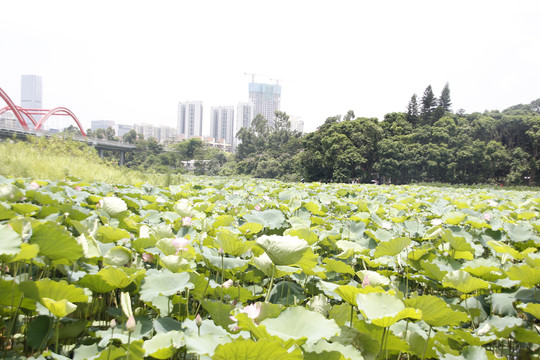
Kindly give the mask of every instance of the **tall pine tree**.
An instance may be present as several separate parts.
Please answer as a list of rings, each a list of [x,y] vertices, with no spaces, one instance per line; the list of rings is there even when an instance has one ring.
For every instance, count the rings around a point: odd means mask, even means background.
[[[418,106],[417,95],[413,94],[408,104],[407,109],[407,121],[413,125],[413,126],[417,125],[419,112]]]
[[[423,96],[421,100],[421,115],[423,124],[431,124],[431,116],[433,111],[437,105],[437,101],[434,95],[431,85],[428,85],[424,92]]]
[[[440,106],[446,111],[450,111],[450,108],[452,104],[451,102],[450,95],[449,83],[447,82],[444,87],[442,91],[441,95],[439,99],[439,106]]]

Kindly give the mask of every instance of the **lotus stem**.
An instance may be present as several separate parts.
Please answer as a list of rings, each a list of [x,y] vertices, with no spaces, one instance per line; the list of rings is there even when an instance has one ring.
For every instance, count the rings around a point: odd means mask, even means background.
[[[130,358],[130,343],[131,335],[131,331],[129,331],[128,336],[128,343],[127,356],[127,360],[131,359]]]
[[[428,335],[426,339],[426,341],[423,352],[421,360],[424,360],[425,354],[426,353],[429,341],[432,328],[432,326],[429,327]]]
[[[59,326],[60,322],[58,318],[57,320],[56,328],[55,345],[55,353],[58,354],[58,350],[59,336]]]
[[[275,269],[276,265],[274,263],[272,269],[271,281],[268,288],[267,294],[265,300],[265,302],[268,302],[271,290],[272,290],[274,279],[275,273]]]
[[[354,307],[351,303],[350,321],[350,327],[352,328],[353,319]]]
[[[383,347],[385,336],[387,329],[388,328],[384,327],[383,332],[381,339],[380,346],[377,358],[379,358],[381,356],[383,349]]]

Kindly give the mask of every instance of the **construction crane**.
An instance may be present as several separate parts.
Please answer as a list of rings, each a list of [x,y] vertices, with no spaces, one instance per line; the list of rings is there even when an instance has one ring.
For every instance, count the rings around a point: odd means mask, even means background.
[[[269,76],[260,74],[250,73],[244,72],[244,75],[248,75],[251,76],[251,82],[253,83],[255,79],[255,76],[263,77],[268,79],[272,81],[276,81],[276,85],[279,85],[279,81],[284,80],[282,79],[272,78]]]

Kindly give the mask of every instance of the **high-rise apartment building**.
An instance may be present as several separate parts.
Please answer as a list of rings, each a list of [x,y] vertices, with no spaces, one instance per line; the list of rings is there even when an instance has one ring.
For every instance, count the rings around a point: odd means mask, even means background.
[[[254,105],[249,102],[240,102],[237,107],[236,124],[236,133],[243,127],[247,127],[251,126],[251,123],[255,115],[254,111]]]
[[[291,125],[291,130],[293,131],[297,131],[301,133],[303,132],[304,124],[303,120],[300,119],[302,118],[295,116],[290,116],[289,118]]]
[[[220,106],[216,107],[211,107],[211,123],[210,121],[211,128],[211,137],[215,139],[216,141],[220,139],[224,139],[226,143],[232,145],[234,140],[234,106]]]
[[[29,109],[42,109],[43,106],[42,101],[42,77],[35,75],[22,75],[21,80],[21,107]]]
[[[254,106],[254,112],[255,116],[260,114],[268,121],[268,125],[271,126],[274,124],[275,112],[280,110],[280,106],[281,86],[278,84],[268,84],[251,82],[249,85],[249,100]]]
[[[190,102],[179,102],[178,107],[178,111],[177,132],[186,139],[196,136],[202,136],[203,118],[203,110],[202,101],[192,101]]]

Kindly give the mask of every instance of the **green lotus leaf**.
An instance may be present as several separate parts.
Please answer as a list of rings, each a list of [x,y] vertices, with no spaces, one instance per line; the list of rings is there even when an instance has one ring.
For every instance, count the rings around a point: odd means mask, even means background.
[[[531,330],[521,327],[520,328],[514,329],[513,334],[516,341],[523,343],[540,344],[540,335],[535,330]]]
[[[496,316],[492,316],[479,325],[477,331],[478,335],[484,335],[487,333],[492,332],[496,334],[499,338],[507,338],[511,332],[518,328],[523,326],[525,322],[520,318],[509,316],[502,317]]]
[[[349,304],[353,306],[356,306],[356,295],[360,293],[361,293],[361,289],[350,285],[341,285],[334,290],[341,298]]]
[[[305,353],[305,359],[312,360],[363,360],[364,358],[359,350],[357,350],[354,346],[350,345],[346,346],[338,342],[334,342],[330,343],[326,340],[322,340],[313,345],[308,348],[309,353]]]
[[[445,301],[435,296],[429,295],[424,295],[404,300],[405,306],[421,310],[422,314],[422,319],[429,325],[434,327],[445,326],[455,326],[462,322],[468,322],[469,320],[467,314],[459,311],[456,311],[449,307]]]
[[[535,287],[536,285],[540,284],[540,268],[534,268],[527,265],[515,265],[506,271],[506,273],[509,279],[514,280],[520,281],[522,286],[529,288]]]
[[[231,342],[232,340],[230,337],[221,335],[213,334],[202,334],[199,336],[196,332],[185,337],[187,352],[191,354],[196,354],[200,356],[207,355],[212,357],[217,346]]]
[[[413,247],[408,253],[408,254],[407,258],[411,260],[420,260],[423,256],[432,251],[432,248],[415,248]]]
[[[481,346],[492,342],[498,338],[494,335],[486,336],[481,336],[462,329],[455,328],[451,331],[454,333],[453,339],[459,342],[465,342],[466,344],[473,345]]]
[[[370,286],[385,286],[390,284],[390,280],[389,278],[374,271],[368,270],[361,270],[356,272],[357,276],[364,282],[368,282]]]
[[[354,269],[349,265],[342,261],[336,260],[329,258],[328,258],[324,260],[325,264],[326,264],[325,267],[328,272],[332,271],[338,273],[342,273],[346,274],[355,275]]]
[[[122,268],[112,267],[109,266],[102,269],[97,273],[102,278],[108,283],[117,288],[124,288],[128,286],[133,280]]]
[[[250,223],[248,222],[239,227],[239,229],[243,235],[248,236],[252,234],[256,234],[260,232],[264,227],[263,225],[256,223]]]
[[[272,261],[268,256],[266,252],[261,255],[262,256],[254,257],[251,260],[252,264],[254,265],[266,275],[266,276],[271,277],[272,275],[274,265]],[[276,266],[274,274],[274,278],[278,278],[295,273],[302,271],[299,268],[290,266]]]
[[[451,249],[457,252],[468,252],[475,253],[471,245],[464,237],[458,236],[454,236],[450,230],[446,229],[447,230],[443,230],[441,238],[450,245]]]
[[[282,236],[276,235],[266,236],[266,235],[257,239],[257,245],[264,249],[267,254],[275,265],[292,265],[300,261],[303,255],[309,247],[307,242],[295,236]]]
[[[406,308],[404,302],[394,296],[386,293],[371,293],[363,294],[361,293],[356,295],[356,303],[358,308],[361,312],[371,323],[380,327],[387,327],[402,319],[408,318],[415,319],[421,319],[422,314],[421,311],[411,308]]]
[[[369,252],[369,249],[355,242],[346,240],[339,240],[335,243],[337,247],[344,252],[351,250],[353,255],[354,254],[360,254]]]
[[[285,220],[285,216],[280,210],[274,209],[268,209],[270,210],[259,211],[261,212],[253,211],[247,214],[243,215],[243,217],[247,222],[256,223],[260,224],[271,229],[278,229],[282,227]]]
[[[157,271],[155,268],[147,271],[143,284],[141,285],[140,298],[144,301],[151,302],[160,295],[169,296],[177,293],[178,292],[182,292],[189,288],[193,288],[193,284],[189,281],[190,279],[189,273],[185,272],[181,273],[173,273],[168,270]]]
[[[220,301],[214,301],[206,299],[201,302],[202,307],[209,313],[211,318],[215,324],[224,328],[224,329],[228,329],[228,326],[234,322],[230,318],[232,309],[233,310],[234,306],[229,304],[225,304]]]
[[[20,234],[15,231],[9,226],[0,224],[0,255],[17,255],[21,250],[22,238]]]
[[[469,293],[475,291],[489,288],[489,283],[481,279],[475,277],[471,275],[467,272],[460,270],[456,270],[445,275],[442,281],[442,286],[453,288],[463,293]]]
[[[467,214],[460,212],[450,212],[445,214],[442,218],[444,223],[454,225],[456,225],[460,223],[466,219],[467,215]]]
[[[20,304],[21,308],[32,310],[36,310],[36,305],[35,301],[29,298],[24,297],[24,293],[19,289],[17,283],[13,280],[5,280],[0,277],[0,305],[8,307],[16,307]]]
[[[253,242],[247,242],[241,239],[238,235],[233,233],[227,229],[220,229],[216,231],[216,245],[223,249],[224,252],[232,256],[239,256],[243,254],[249,250],[253,244]]]
[[[131,256],[132,254],[130,250],[123,246],[115,246],[108,251],[103,257],[103,261],[104,265],[123,266],[127,264],[127,263],[131,261]]]
[[[522,259],[523,255],[518,251],[511,246],[499,241],[492,240],[487,242],[487,243],[495,252],[503,254],[508,254],[514,258],[515,259]]]
[[[50,279],[44,279],[37,281],[24,281],[19,284],[19,289],[23,292],[26,297],[31,298],[42,303],[42,298],[47,298],[56,301],[65,299],[72,303],[81,302],[87,302],[88,298],[83,289],[74,285],[68,284],[65,280],[58,281],[54,281]]]
[[[115,289],[115,286],[110,284],[105,280],[98,274],[86,274],[83,278],[79,280],[78,284],[84,287],[88,288],[94,292],[99,293],[107,293]]]
[[[411,239],[407,237],[402,237],[400,238],[394,238],[387,241],[381,241],[378,245],[374,253],[374,259],[382,256],[393,256],[399,254],[406,247],[411,243]]]
[[[45,315],[41,315],[36,317],[28,324],[27,333],[27,341],[30,346],[34,349],[39,350],[43,347],[47,345],[49,340],[53,334],[53,318]]]
[[[42,207],[33,204],[27,203],[12,203],[11,205],[13,210],[16,212],[25,216],[32,216],[36,214],[41,208]]]
[[[14,211],[9,208],[12,207],[7,204],[3,205],[4,204],[0,203],[0,220],[8,220],[13,218],[17,216],[17,215]]]
[[[308,310],[302,307],[295,306],[291,306],[280,313],[279,317],[265,319],[260,324],[265,326],[268,333],[279,337],[284,340],[292,339],[299,340],[306,337],[308,343],[314,343],[323,338],[328,339],[340,333],[340,329],[333,319],[327,319],[320,313]]]
[[[185,345],[184,337],[182,332],[177,331],[170,331],[166,333],[158,333],[150,339],[145,341],[143,345],[143,348],[145,351],[146,356],[150,356],[157,359],[168,359],[172,357],[177,349]]]
[[[103,243],[108,243],[117,241],[125,238],[130,239],[130,233],[126,230],[110,226],[100,226],[97,231],[96,238]]]
[[[57,300],[50,299],[45,297],[41,298],[41,303],[54,315],[59,318],[63,317],[71,313],[76,310],[77,306],[65,299]]]
[[[538,319],[540,319],[540,304],[532,303],[529,303],[525,304],[520,304],[516,306],[524,311],[531,314]]]
[[[0,201],[15,202],[20,200],[23,196],[23,194],[19,188],[12,184],[3,184],[1,185],[0,186]]]
[[[505,223],[504,226],[507,231],[508,237],[510,241],[515,242],[526,242],[532,239],[533,233],[529,224],[525,222],[519,224]]]
[[[250,339],[237,339],[235,341],[217,346],[212,357],[213,360],[301,360],[303,357],[301,350],[297,349],[291,352],[282,346],[281,342],[277,340],[262,339],[256,342]]]
[[[462,270],[466,271],[472,275],[479,277],[481,277],[487,274],[500,271],[500,264],[493,259],[478,258],[474,260],[464,263]]]
[[[128,209],[127,205],[125,201],[117,197],[112,196],[114,197],[106,197],[102,199],[102,208],[106,213],[112,217],[116,217],[120,215],[124,212],[128,210]]]
[[[307,228],[299,228],[295,229],[287,229],[284,234],[286,235],[295,236],[306,241],[310,245],[312,245],[319,241],[319,239],[316,233]]]
[[[156,333],[167,333],[171,331],[180,331],[182,328],[182,323],[171,317],[159,317],[154,319],[153,320],[153,326],[156,331]]]
[[[48,222],[44,223],[38,223],[34,225],[32,235],[29,240],[30,243],[39,245],[39,254],[47,257],[52,260],[64,260],[70,263],[80,259],[84,254],[82,246],[78,242],[66,228],[54,222]]]
[[[164,256],[160,257],[160,264],[165,268],[174,273],[176,273],[189,270],[191,269],[190,264],[185,258],[175,255],[167,255],[169,256]]]
[[[208,260],[213,266],[220,269],[223,267],[224,270],[235,269],[236,271],[240,271],[240,269],[247,267],[248,261],[246,260],[235,257],[223,257],[217,255],[217,251],[211,251],[209,248],[205,247],[203,249],[203,254],[204,258]]]

